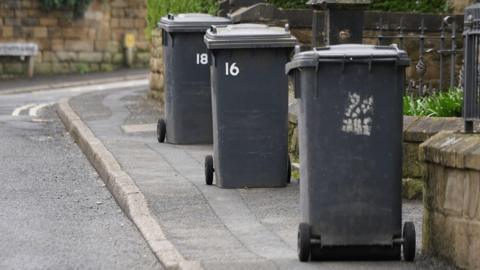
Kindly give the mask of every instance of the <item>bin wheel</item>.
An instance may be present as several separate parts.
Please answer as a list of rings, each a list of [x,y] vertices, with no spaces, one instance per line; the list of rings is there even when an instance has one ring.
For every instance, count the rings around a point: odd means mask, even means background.
[[[159,143],[163,143],[165,142],[166,134],[166,124],[164,120],[163,119],[159,119],[157,125],[157,138]]]
[[[403,252],[404,260],[410,262],[414,261],[414,260],[416,253],[416,233],[414,224],[411,222],[407,222],[404,224],[403,231],[403,241],[404,239],[403,248]]]
[[[301,223],[299,226],[297,242],[297,250],[299,259],[301,262],[305,262],[309,261],[311,252],[311,237],[310,226],[306,223]]]
[[[291,160],[289,156],[288,158],[288,167],[287,171],[288,169],[287,176],[287,184],[290,184],[291,182]]]
[[[213,164],[213,158],[211,155],[207,155],[205,159],[205,175],[206,185],[212,185],[213,183],[213,175],[214,171]]]

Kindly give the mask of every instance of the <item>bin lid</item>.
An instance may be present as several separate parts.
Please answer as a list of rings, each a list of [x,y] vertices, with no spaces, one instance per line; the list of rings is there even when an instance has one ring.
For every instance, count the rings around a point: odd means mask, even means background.
[[[158,26],[168,32],[204,32],[213,25],[217,25],[219,24],[223,25],[232,23],[230,19],[222,17],[213,16],[209,14],[195,13],[187,13],[183,14],[169,14],[161,19]]]
[[[297,43],[296,38],[292,36],[288,28],[274,27],[262,24],[236,24],[234,25],[212,26],[207,32],[205,36],[205,42],[208,49],[227,49],[250,48],[293,48]]]
[[[342,45],[338,45],[322,48],[320,48],[309,51],[298,53],[294,56],[291,62],[287,64],[286,71],[288,74],[291,70],[306,67],[316,67],[319,62],[332,62],[336,63],[340,62],[344,63],[353,62],[396,62],[397,65],[404,66],[410,66],[410,60],[406,52],[394,46],[382,46],[353,44],[344,44]]]

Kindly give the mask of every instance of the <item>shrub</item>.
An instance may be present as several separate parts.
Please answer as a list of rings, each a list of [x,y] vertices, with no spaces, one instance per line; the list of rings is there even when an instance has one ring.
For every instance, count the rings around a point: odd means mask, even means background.
[[[373,2],[369,8],[373,10],[394,11],[413,11],[435,13],[442,13],[448,11],[448,4],[446,0],[419,0],[417,6],[417,0],[373,0]],[[267,1],[279,7],[286,8],[305,8],[307,0],[269,0]]]
[[[458,117],[462,116],[463,104],[463,91],[459,89],[451,89],[451,90],[430,95],[430,96],[421,97],[405,96],[403,106],[405,115],[416,116],[441,117]]]
[[[43,8],[48,11],[56,9],[65,9],[72,10],[75,17],[83,17],[83,14],[90,4],[92,0],[40,0],[40,2]]]
[[[158,23],[162,16],[164,16],[168,13],[176,13],[197,12],[215,14],[218,8],[216,0],[147,0],[147,28],[145,32],[148,39],[150,39],[150,35],[152,30],[156,28]]]

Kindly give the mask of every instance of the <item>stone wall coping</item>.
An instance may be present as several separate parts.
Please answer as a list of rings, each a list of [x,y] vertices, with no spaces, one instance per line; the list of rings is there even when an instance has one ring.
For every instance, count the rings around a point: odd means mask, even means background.
[[[421,161],[440,164],[447,167],[462,169],[467,169],[480,171],[480,134],[465,134],[448,131],[442,131],[421,144],[419,153]]]

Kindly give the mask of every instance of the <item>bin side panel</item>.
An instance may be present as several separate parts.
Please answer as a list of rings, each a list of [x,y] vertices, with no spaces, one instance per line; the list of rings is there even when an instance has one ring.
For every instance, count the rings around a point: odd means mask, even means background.
[[[219,50],[215,52],[215,66],[212,66],[212,94],[214,126],[214,150],[216,179],[219,186],[225,188],[262,187],[281,187],[286,185],[287,177],[288,151],[288,84],[287,77],[284,72],[284,67],[288,60],[288,49],[237,49],[235,50]]]
[[[369,71],[368,65],[359,63],[348,63],[344,66],[340,63],[320,64],[318,79],[318,92],[314,91],[311,81],[315,78],[313,69],[302,73],[300,112],[300,149],[302,169],[301,174],[302,204],[305,221],[312,225],[313,234],[321,237],[322,246],[356,245],[391,245],[394,237],[399,237],[401,233],[402,100],[403,90],[403,73],[397,69],[394,63],[378,63]]]
[[[165,112],[167,128],[167,142],[177,144],[208,144],[212,143],[212,120],[211,97],[209,63],[209,59],[206,47],[203,41],[203,33],[171,33],[169,36],[169,42],[164,46],[165,76]]]

